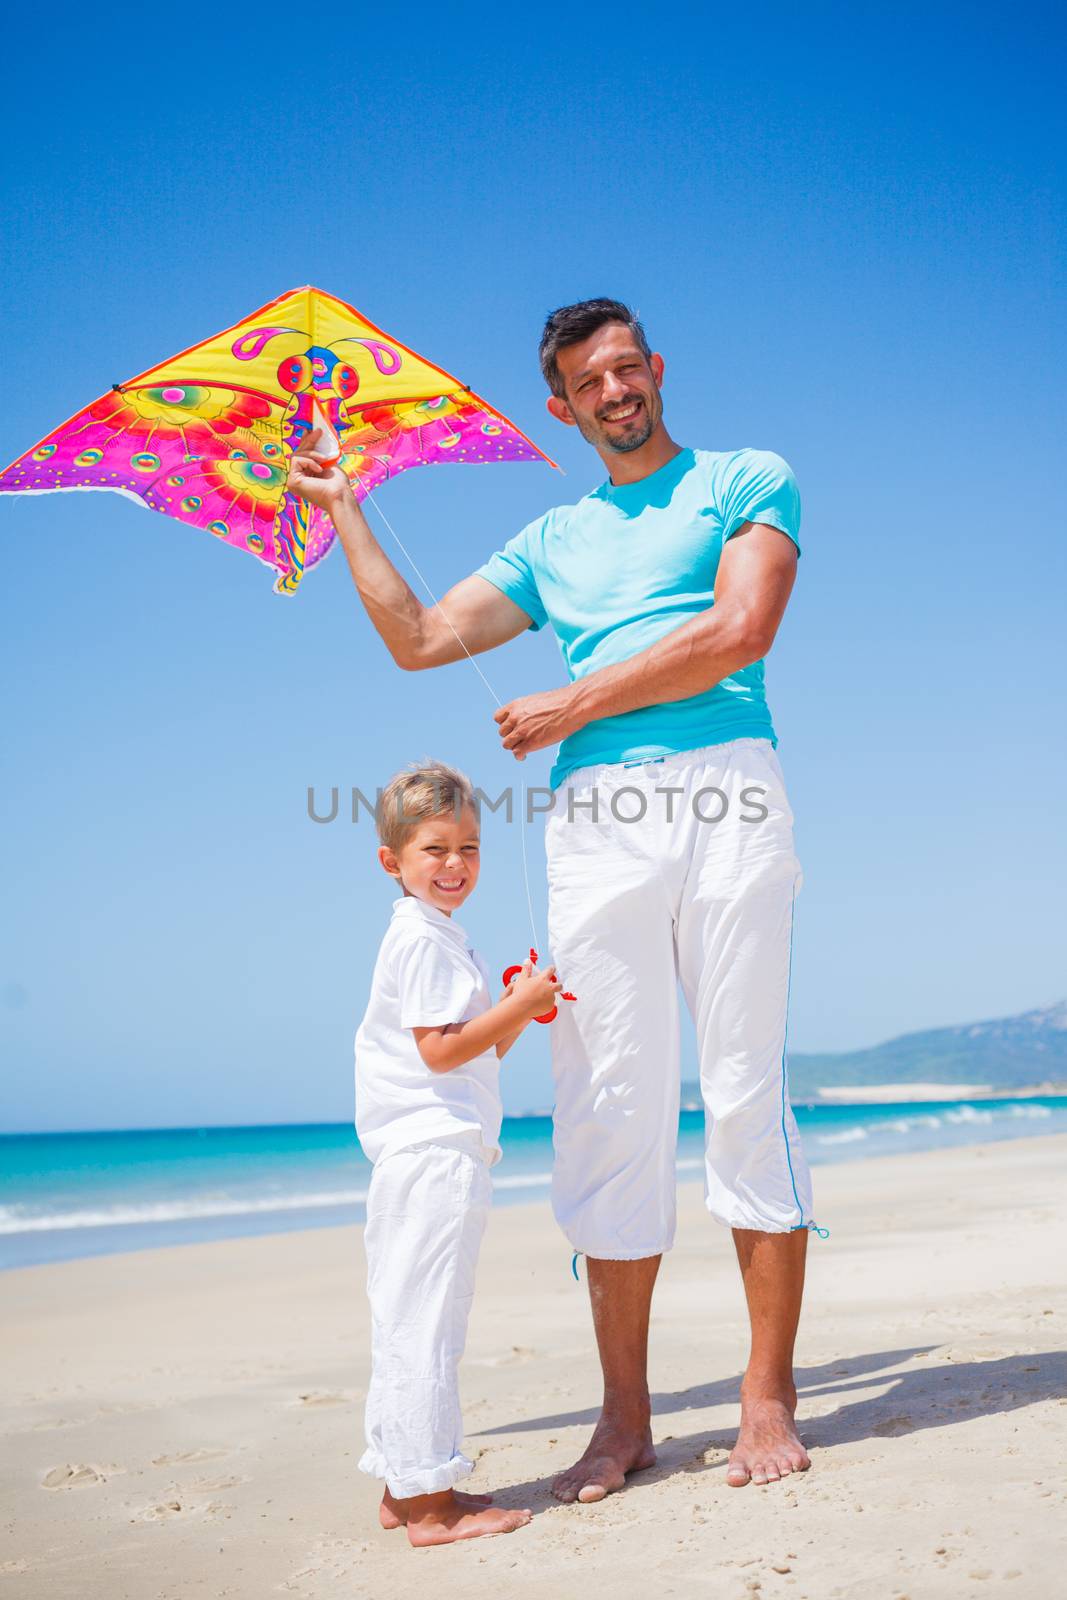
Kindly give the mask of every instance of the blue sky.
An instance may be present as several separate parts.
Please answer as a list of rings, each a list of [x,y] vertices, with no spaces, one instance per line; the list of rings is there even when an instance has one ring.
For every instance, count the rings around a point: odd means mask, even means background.
[[[344,23],[339,12],[236,11],[177,26],[175,12],[83,10],[17,18],[7,32],[2,260],[6,371],[0,450],[5,462],[105,389],[306,281],[325,287],[489,397],[563,464],[565,479],[532,464],[413,472],[386,488],[381,502],[439,592],[549,505],[578,498],[602,476],[589,447],[548,419],[534,351],[543,315],[558,303],[606,292],[636,305],[667,364],[666,417],[676,439],[702,448],[770,447],[793,464],[805,504],[799,581],[767,672],[806,882],[798,903],[790,1043],[797,1049],[852,1048],[913,1028],[1016,1012],[1063,996],[1063,405],[1062,22],[1053,6],[760,7],[538,7],[535,13],[435,4]],[[460,763],[488,790],[518,775],[498,746],[489,698],[468,664],[417,677],[396,672],[364,616],[337,551],[286,601],[256,561],[113,495],[3,499],[7,713],[0,1007],[8,1129],[346,1118],[351,1112],[351,1043],[391,896],[366,822],[317,827],[305,815],[306,786],[371,786],[428,753]],[[482,884],[462,918],[495,969],[523,953],[526,919],[515,829],[488,822]],[[503,698],[562,682],[562,662],[548,632],[520,640],[482,663]],[[539,1029],[508,1059],[505,1100],[512,1111],[551,1101],[546,1039]],[[529,781],[545,781],[548,752],[526,763]]]

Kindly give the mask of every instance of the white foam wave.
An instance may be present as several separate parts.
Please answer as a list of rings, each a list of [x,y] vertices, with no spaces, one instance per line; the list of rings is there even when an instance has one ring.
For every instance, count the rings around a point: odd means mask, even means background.
[[[861,1141],[867,1138],[867,1129],[860,1127],[853,1127],[844,1129],[835,1133],[818,1136],[816,1142],[822,1145],[838,1145]]]
[[[243,1199],[214,1197],[197,1200],[159,1202],[141,1205],[104,1207],[34,1215],[28,1214],[17,1206],[0,1208],[0,1235],[55,1230],[165,1222],[304,1210],[358,1204],[365,1201],[367,1190],[342,1190],[293,1195]]]
[[[983,1127],[1007,1117],[1026,1119],[1043,1119],[1052,1116],[1050,1108],[1033,1104],[1011,1102],[992,1106],[979,1107],[966,1103],[940,1114],[924,1113],[898,1118],[891,1121],[873,1123],[865,1127],[854,1126],[830,1133],[815,1136],[815,1143],[825,1146],[843,1145],[863,1141],[871,1135],[894,1134],[905,1135],[919,1129],[936,1130],[946,1123],[968,1127]]]

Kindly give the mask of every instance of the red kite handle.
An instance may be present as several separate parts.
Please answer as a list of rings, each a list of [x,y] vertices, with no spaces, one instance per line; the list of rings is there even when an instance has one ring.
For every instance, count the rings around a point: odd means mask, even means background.
[[[515,964],[505,969],[502,978],[503,983],[506,988],[511,980],[522,971],[522,964]],[[539,1023],[546,1024],[554,1020],[558,1013],[558,1007],[554,1005],[549,1013],[533,1018]],[[530,959],[535,965],[538,960],[538,952],[531,946],[530,953]],[[562,991],[562,998],[571,1001],[575,1000],[576,996],[566,991]]]

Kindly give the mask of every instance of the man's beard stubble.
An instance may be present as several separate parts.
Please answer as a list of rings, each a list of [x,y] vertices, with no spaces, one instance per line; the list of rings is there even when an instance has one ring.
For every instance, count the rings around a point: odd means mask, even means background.
[[[658,389],[654,393],[653,405],[642,393],[633,397],[641,402],[644,410],[644,424],[633,433],[616,436],[609,433],[598,424],[588,424],[576,415],[575,420],[584,439],[595,447],[603,447],[617,454],[630,453],[640,448],[648,442],[658,425],[662,416],[662,407]]]

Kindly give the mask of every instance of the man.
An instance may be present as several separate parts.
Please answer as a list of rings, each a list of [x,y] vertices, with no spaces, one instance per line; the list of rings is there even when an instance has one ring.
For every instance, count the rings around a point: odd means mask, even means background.
[[[763,690],[763,664],[794,586],[800,502],[792,474],[780,456],[753,450],[706,452],[680,448],[664,427],[661,394],[664,366],[631,311],[618,301],[595,299],[550,315],[540,344],[550,414],[581,432],[607,468],[609,480],[575,506],[553,509],[427,609],[379,549],[343,473],[297,458],[289,487],[330,512],[366,611],[400,667],[418,671],[457,659],[492,648],[549,621],[558,637],[571,681],[561,688],[520,697],[496,713],[503,744],[518,758],[562,740],[552,777],[555,806],[546,823],[551,958],[581,999],[553,1024],[555,1214],[577,1253],[584,1254],[604,1385],[603,1409],[587,1450],[553,1485],[561,1501],[596,1501],[654,1462],[647,1381],[647,1339],[651,1297],[662,1254],[673,1243],[679,1087],[678,979],[696,1023],[706,1121],[706,1204],[733,1231],[753,1331],[739,1434],[727,1471],[731,1486],[771,1482],[811,1464],[796,1432],[792,1364],[811,1215],[810,1185],[785,1087],[785,1039],[794,896],[801,880],[774,733]]]

